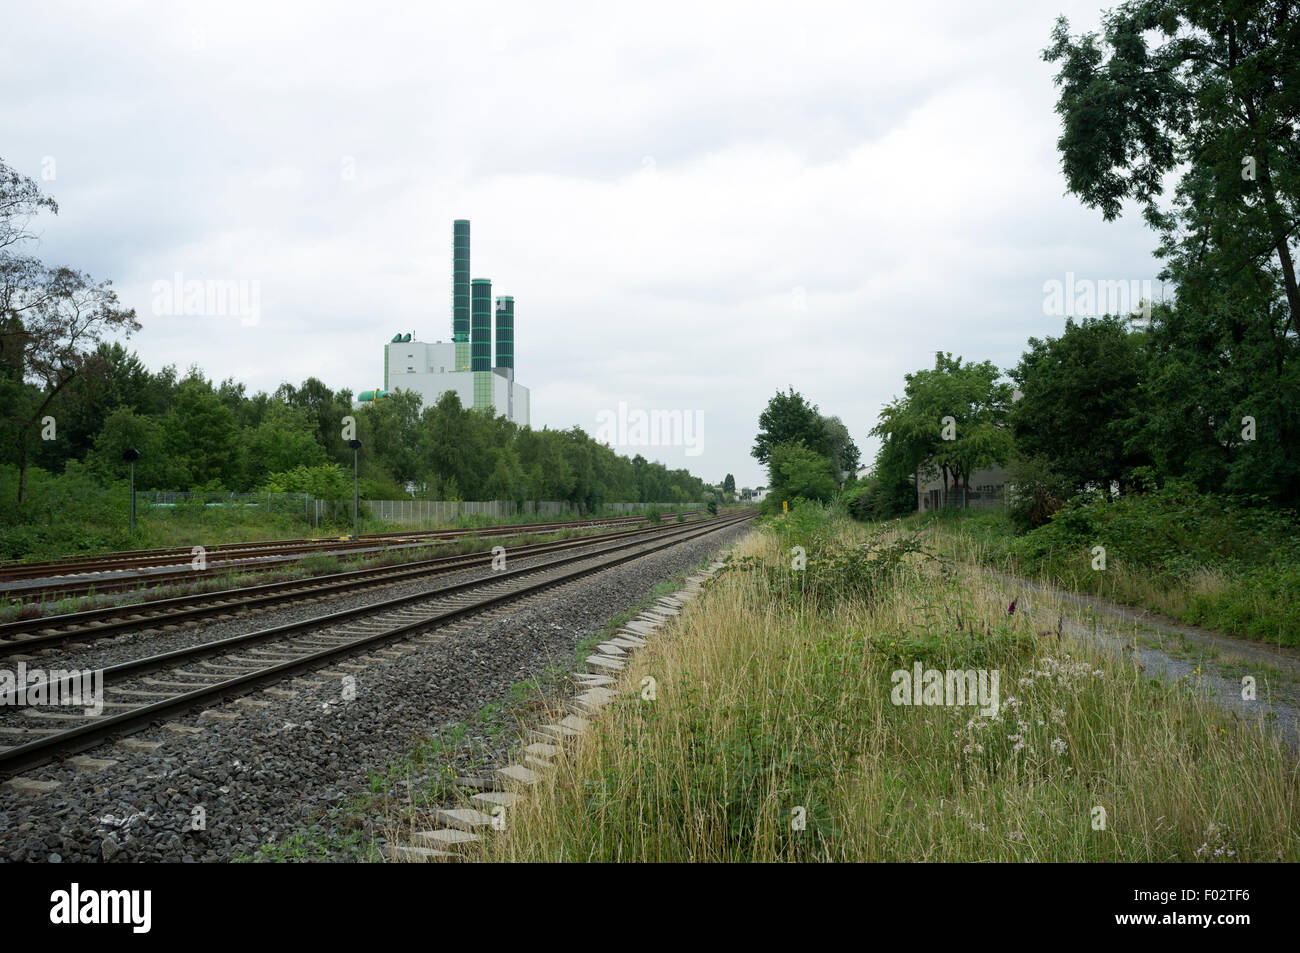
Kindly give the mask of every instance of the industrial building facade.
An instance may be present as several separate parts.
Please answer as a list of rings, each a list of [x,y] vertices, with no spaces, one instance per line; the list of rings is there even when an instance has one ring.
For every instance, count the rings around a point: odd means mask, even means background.
[[[946,505],[976,509],[1000,508],[1005,505],[1008,482],[1008,472],[1000,465],[976,470],[970,474],[968,483],[964,485],[950,481],[947,487],[946,504],[944,484],[940,474],[923,472],[916,485],[917,493],[917,512],[925,512],[940,509]]]
[[[360,403],[386,399],[388,393],[399,389],[420,394],[425,407],[435,404],[447,392],[456,392],[463,406],[500,415],[523,427],[530,424],[530,390],[515,381],[514,352],[514,297],[504,296],[493,299],[490,279],[470,279],[470,221],[457,219],[453,224],[452,269],[452,334],[450,342],[413,342],[411,334],[395,335],[385,348],[384,389],[360,393]],[[493,358],[494,316],[495,320],[495,362]]]

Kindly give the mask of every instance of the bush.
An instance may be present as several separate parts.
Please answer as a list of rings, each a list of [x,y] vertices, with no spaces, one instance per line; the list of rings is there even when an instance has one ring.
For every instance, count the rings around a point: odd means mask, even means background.
[[[1045,525],[1073,493],[1073,488],[1067,479],[1054,471],[1044,457],[1031,457],[1014,461],[1008,469],[1008,480],[1010,487],[1007,503],[1007,511],[1015,526],[1022,532]]]
[[[887,481],[872,476],[845,490],[841,498],[849,515],[856,519],[866,521],[880,521],[899,518],[915,512],[917,505],[915,485],[910,477]]]
[[[835,498],[837,491],[834,463],[828,458],[808,449],[800,442],[790,443],[780,443],[772,450],[769,465],[772,483],[772,492],[770,496],[793,498],[799,497],[826,502]]]
[[[848,599],[874,600],[880,592],[894,583],[900,573],[918,557],[923,560],[936,558],[921,544],[917,532],[889,539],[887,530],[859,543],[846,545],[835,523],[839,518],[832,507],[805,506],[791,511],[791,518],[771,525],[770,531],[776,533],[791,553],[790,562],[775,565],[751,556],[734,563],[738,570],[757,573],[763,580],[766,589],[781,605],[800,605],[813,611],[825,611]]]

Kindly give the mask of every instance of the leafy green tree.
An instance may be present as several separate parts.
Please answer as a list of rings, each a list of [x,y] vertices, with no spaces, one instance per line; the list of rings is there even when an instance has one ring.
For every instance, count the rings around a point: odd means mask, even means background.
[[[1068,188],[1110,221],[1119,215],[1126,200],[1134,200],[1160,239],[1157,254],[1167,263],[1162,275],[1178,288],[1177,304],[1153,312],[1146,416],[1136,419],[1133,446],[1148,450],[1165,476],[1190,477],[1202,490],[1229,489],[1267,493],[1283,503],[1300,499],[1300,459],[1291,451],[1300,439],[1300,381],[1296,377],[1300,300],[1294,263],[1295,228],[1300,216],[1300,71],[1297,67],[1300,19],[1289,0],[1213,4],[1192,0],[1133,0],[1104,16],[1102,33],[1071,37],[1067,20],[1059,20],[1043,58],[1057,64],[1063,132],[1058,142]],[[1168,180],[1176,184],[1171,201],[1161,201]]]
[[[725,477],[722,486],[724,492],[734,494],[736,490],[736,487],[734,475],[728,473]]]
[[[87,457],[87,467],[105,485],[115,480],[128,478],[129,465],[121,457],[127,449],[137,449],[141,455],[135,466],[136,488],[141,489],[171,489],[183,484],[187,478],[178,474],[166,446],[162,427],[154,417],[138,414],[127,407],[117,407],[105,420]]]
[[[54,418],[54,433],[57,440],[57,400],[77,377],[104,372],[97,352],[106,335],[118,333],[127,336],[140,328],[133,310],[121,307],[109,281],[95,281],[90,275],[67,267],[49,267],[34,258],[16,254],[22,244],[35,238],[28,228],[31,218],[45,210],[56,214],[59,208],[52,198],[41,193],[38,185],[0,160],[0,378],[4,405],[0,410],[9,439],[5,448],[15,455],[19,469],[17,501],[20,505],[26,498],[27,468],[36,451],[36,436],[48,432],[48,418]],[[82,453],[89,443],[89,434],[82,433],[78,436]]]
[[[352,472],[333,462],[310,467],[298,466],[286,471],[269,474],[258,488],[261,492],[282,493],[304,493],[320,499],[335,500],[351,500],[353,495]]]
[[[365,471],[371,479],[385,479],[400,486],[424,482],[420,461],[421,397],[417,392],[397,390],[386,400],[361,408],[355,415],[358,425],[358,437],[364,445]]]
[[[1125,319],[1108,316],[1100,319],[1068,320],[1060,338],[1030,339],[1021,360],[1009,373],[1023,394],[1012,404],[1009,417],[1019,452],[1026,457],[1043,456],[1054,472],[1066,478],[1078,492],[1091,483],[1108,490],[1112,481],[1125,485],[1134,466],[1150,465],[1150,456],[1138,450],[1130,450],[1132,417],[1145,413],[1143,387],[1145,372],[1144,333],[1131,331]]]
[[[769,459],[769,469],[772,475],[772,491],[775,496],[792,501],[799,498],[827,502],[834,498],[838,488],[836,478],[835,463],[828,457],[814,452],[797,440],[778,444],[772,447]]]
[[[243,439],[247,448],[247,484],[260,487],[269,474],[280,473],[298,467],[315,467],[326,463],[328,458],[324,449],[319,444],[305,409],[275,401],[270,403],[260,423],[253,429],[244,431]]]
[[[229,489],[242,488],[246,450],[239,443],[239,433],[234,414],[195,368],[179,387],[172,411],[163,422],[165,446],[178,473],[184,474],[187,485]]]
[[[901,468],[915,472],[936,471],[943,477],[945,505],[948,500],[950,486],[962,486],[961,505],[966,503],[964,490],[974,470],[1008,461],[1013,448],[1013,439],[1005,420],[1012,393],[1011,384],[999,381],[1000,371],[989,361],[965,364],[962,358],[939,352],[934,367],[905,375],[905,395],[885,406],[872,433],[882,438],[882,451],[875,470],[884,478],[896,480]]]
[[[851,438],[848,428],[837,415],[823,419],[823,424],[830,450],[829,455],[845,479],[854,479],[860,462],[860,451]]]
[[[347,390],[332,391],[326,384],[318,379],[312,377],[306,379],[300,387],[285,382],[276,392],[274,396],[288,405],[304,409],[318,442],[335,461],[351,467],[353,455],[341,435],[343,417],[355,416],[351,404],[351,392]]]
[[[809,450],[818,455],[828,457],[832,456],[833,450],[823,420],[816,406],[811,404],[791,387],[788,393],[778,391],[759,416],[759,429],[751,454],[761,463],[767,464],[773,449],[779,444],[802,441]]]

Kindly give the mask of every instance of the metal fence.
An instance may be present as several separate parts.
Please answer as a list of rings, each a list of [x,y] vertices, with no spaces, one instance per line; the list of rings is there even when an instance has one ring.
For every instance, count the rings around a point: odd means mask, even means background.
[[[361,507],[363,514],[371,518],[402,525],[447,525],[469,516],[495,518],[546,516],[561,517],[591,515],[574,504],[564,501],[526,501],[521,505],[511,501],[437,501],[408,499],[404,500],[362,500]],[[308,494],[156,491],[137,492],[138,505],[159,508],[172,508],[180,506],[200,506],[219,509],[250,508],[302,516],[315,527],[331,519],[346,521],[352,514],[353,500],[329,500],[313,497]],[[697,502],[682,504],[658,503],[609,503],[598,512],[628,514],[647,511],[653,507],[663,510],[698,509],[704,505]]]
[[[435,524],[451,523],[463,517],[479,515],[496,518],[546,516],[563,517],[588,515],[575,505],[565,501],[526,501],[521,505],[511,501],[469,501],[371,500],[362,502],[363,509],[373,518],[400,524]],[[647,511],[651,508],[696,509],[704,505],[699,503],[682,504],[652,503],[611,503],[601,508],[601,512],[628,514]]]

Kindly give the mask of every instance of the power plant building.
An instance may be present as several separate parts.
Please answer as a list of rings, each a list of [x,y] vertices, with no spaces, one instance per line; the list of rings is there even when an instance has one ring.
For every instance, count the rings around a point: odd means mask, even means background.
[[[463,406],[503,416],[522,427],[530,424],[530,390],[514,380],[514,297],[506,296],[493,300],[490,279],[470,279],[470,222],[458,219],[453,225],[452,286],[452,341],[421,342],[412,340],[412,334],[397,334],[385,347],[384,389],[360,393],[360,403],[386,399],[389,393],[400,389],[421,394],[423,407],[433,406],[448,391],[457,393]],[[496,358],[493,362],[493,319],[495,314]]]

